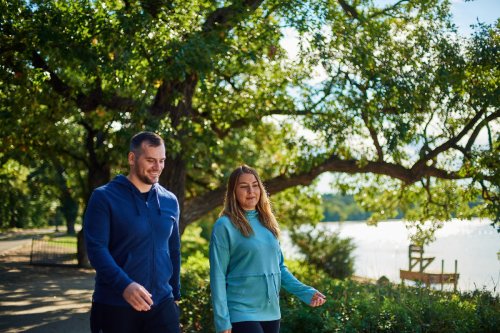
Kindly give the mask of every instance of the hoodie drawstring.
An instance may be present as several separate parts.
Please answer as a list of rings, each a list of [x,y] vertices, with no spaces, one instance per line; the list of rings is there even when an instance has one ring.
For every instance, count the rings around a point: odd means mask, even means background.
[[[271,300],[269,290],[269,276],[265,274],[264,275],[266,282],[266,294],[268,301],[268,303],[271,303]]]
[[[161,210],[160,202],[159,198],[158,191],[157,189],[153,189],[156,195],[156,198],[158,206],[158,212],[160,216],[162,215]]]
[[[279,292],[278,288],[276,284],[276,279],[274,277],[274,273],[272,273],[272,277],[273,283],[275,290],[276,296],[279,297]]]

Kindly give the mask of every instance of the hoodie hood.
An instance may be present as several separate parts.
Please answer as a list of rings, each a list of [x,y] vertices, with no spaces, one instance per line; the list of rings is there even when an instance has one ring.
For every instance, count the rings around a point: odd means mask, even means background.
[[[119,186],[123,186],[127,189],[131,196],[133,202],[134,202],[137,214],[139,217],[141,214],[140,204],[141,205],[145,204],[141,193],[137,187],[124,175],[117,175],[110,183]],[[155,182],[151,188],[146,202],[147,206],[150,202],[153,195],[156,200],[155,200],[157,207],[158,214],[161,215],[161,208],[159,196],[158,192],[159,184]]]

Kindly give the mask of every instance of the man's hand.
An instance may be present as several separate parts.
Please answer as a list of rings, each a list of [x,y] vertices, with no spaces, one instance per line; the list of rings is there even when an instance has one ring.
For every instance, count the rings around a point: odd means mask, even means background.
[[[153,305],[152,295],[142,286],[136,282],[132,282],[127,286],[122,295],[127,302],[137,311],[147,311],[151,309],[151,305]]]
[[[317,307],[323,305],[326,301],[326,296],[319,292],[316,292],[313,296],[309,305],[312,307]]]

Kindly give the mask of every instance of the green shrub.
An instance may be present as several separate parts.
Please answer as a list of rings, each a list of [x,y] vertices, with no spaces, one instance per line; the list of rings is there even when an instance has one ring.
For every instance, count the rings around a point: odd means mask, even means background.
[[[327,296],[327,302],[321,308],[311,308],[290,294],[281,292],[282,328],[281,333],[317,332],[321,333],[342,332],[493,332],[498,332],[500,317],[500,298],[486,291],[478,291],[463,294],[438,291],[426,288],[391,284],[385,285],[363,284],[349,280],[337,280],[329,278],[324,273],[301,262],[286,262],[289,269],[303,281],[321,291]]]
[[[299,229],[291,229],[290,236],[293,242],[305,256],[307,262],[323,270],[333,278],[343,279],[351,276],[354,271],[354,259],[352,255],[355,246],[351,238],[340,238],[338,232],[331,232],[310,226],[307,228],[302,227]]]
[[[205,332],[209,333],[214,331],[214,326],[212,309],[211,304],[209,278],[209,263],[208,259],[203,253],[198,251],[193,254],[183,261],[181,269],[181,288],[182,298],[180,303],[181,313],[181,322],[184,333]]]
[[[455,293],[438,291],[418,286],[414,287],[390,284],[363,284],[347,279],[332,279],[324,270],[304,262],[286,260],[289,269],[298,279],[327,295],[327,302],[320,308],[311,308],[294,296],[282,290],[280,297],[282,317],[281,333],[292,333],[375,332],[407,332],[411,333],[464,332],[498,332],[500,325],[500,297],[484,290],[467,293]],[[209,279],[209,264],[205,249],[200,250],[200,244],[186,247],[190,255],[184,258],[181,273],[182,292],[181,311],[181,322],[185,333],[203,332],[214,333],[213,315],[211,305]]]
[[[181,247],[182,257],[183,259],[188,258],[192,255],[198,252],[202,253],[206,257],[208,257],[208,247],[209,241],[201,235],[203,231],[202,227],[198,225],[192,225],[186,229],[182,237],[182,242]]]

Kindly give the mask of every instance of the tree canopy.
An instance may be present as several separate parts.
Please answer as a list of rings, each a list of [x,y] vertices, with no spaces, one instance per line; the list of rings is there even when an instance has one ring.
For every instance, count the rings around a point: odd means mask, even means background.
[[[310,184],[324,171],[338,174],[337,189],[359,196],[374,220],[392,217],[399,207],[411,221],[446,221],[452,217],[486,216],[500,226],[499,170],[500,20],[493,26],[478,24],[474,36],[460,37],[450,19],[449,2],[436,0],[400,1],[379,7],[370,0],[278,1],[248,0],[222,1],[88,1],[10,1],[0,3],[0,127],[3,135],[0,145],[0,198],[10,206],[2,208],[2,227],[14,226],[38,212],[62,211],[67,220],[74,222],[78,208],[82,210],[92,190],[119,172],[126,172],[126,153],[130,136],[140,130],[154,130],[166,140],[167,160],[160,182],[176,194],[182,207],[181,230],[222,204],[227,174],[241,162],[259,169],[271,194],[285,191],[277,201],[298,212],[303,207],[307,211],[309,192],[292,188]],[[297,55],[286,51],[284,42],[297,41]],[[27,201],[32,212],[18,213]],[[480,199],[480,204],[471,209],[466,203]],[[297,34],[297,39],[284,38],[287,31]]]

